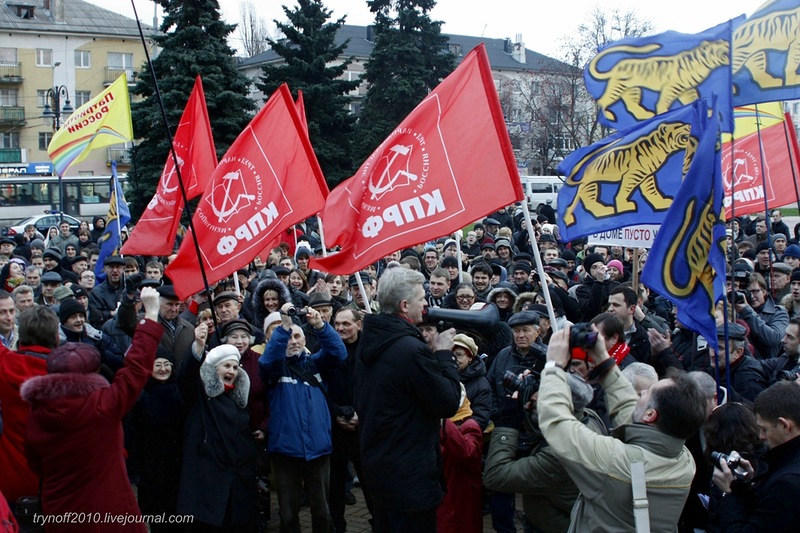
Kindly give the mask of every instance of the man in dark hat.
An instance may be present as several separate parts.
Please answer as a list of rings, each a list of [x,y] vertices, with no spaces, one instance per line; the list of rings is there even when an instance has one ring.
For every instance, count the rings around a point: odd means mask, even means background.
[[[124,351],[116,345],[113,338],[87,323],[86,308],[74,298],[67,298],[59,304],[59,319],[61,323],[60,339],[62,344],[66,342],[75,342],[89,344],[96,347],[100,353],[102,363],[115,372],[124,365]]]
[[[747,353],[745,349],[747,343],[745,327],[737,323],[728,323],[729,349],[726,356],[725,333],[724,326],[718,326],[717,333],[719,348],[717,352],[709,347],[710,359],[710,365],[708,372],[711,376],[715,376],[715,364],[719,363],[720,373],[720,384],[726,389],[728,402],[744,402],[751,405],[757,395],[769,385],[769,380],[760,363]],[[731,383],[726,382],[726,368],[730,369]]]
[[[62,283],[62,278],[57,272],[46,272],[41,277],[41,285],[42,289],[40,294],[36,300],[36,304],[43,305],[50,307],[57,303],[54,295],[56,288],[60,287]]]
[[[96,286],[91,290],[89,298],[91,306],[98,310],[98,316],[93,318],[93,325],[98,328],[102,327],[103,323],[116,315],[119,302],[120,302],[124,291],[124,281],[123,277],[125,261],[121,256],[113,255],[105,258],[103,267],[106,277],[105,281]]]
[[[533,290],[533,287],[530,282],[530,276],[532,271],[531,264],[521,261],[513,264],[512,271],[513,289],[518,295],[524,292],[529,292]]]
[[[13,255],[14,249],[16,246],[15,242],[12,238],[8,237],[4,237],[0,239],[0,254],[10,257]]]
[[[59,274],[63,280],[75,283],[79,281],[78,276],[72,272],[63,268],[61,263],[62,259],[62,254],[57,248],[48,248],[44,253],[42,257],[44,268],[44,272],[55,272]]]
[[[498,239],[497,238],[497,233],[499,229],[500,225],[499,221],[491,217],[488,217],[483,220],[483,224],[486,229],[486,234],[494,240]]]
[[[584,276],[583,283],[577,287],[575,293],[579,307],[582,321],[590,321],[598,314],[606,309],[611,291],[618,286],[619,282],[612,280],[608,274],[604,257],[600,253],[594,252],[586,255],[583,262]]]
[[[333,307],[331,298],[327,294],[315,291],[309,298],[308,307],[315,309],[319,312],[324,323],[330,324],[333,313]],[[321,349],[315,328],[307,323],[302,326],[306,339],[306,346],[310,352],[315,353]]]
[[[352,299],[351,303],[347,306],[355,309],[364,311],[366,308],[358,284],[355,274],[351,274],[348,279],[348,285]],[[372,278],[367,272],[362,271],[358,274],[360,277],[369,301],[369,304],[373,312],[379,312],[378,303],[374,301],[375,289]]]

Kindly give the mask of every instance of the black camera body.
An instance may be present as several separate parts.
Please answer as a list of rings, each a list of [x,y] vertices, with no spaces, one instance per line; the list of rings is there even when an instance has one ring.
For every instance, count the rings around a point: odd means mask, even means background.
[[[728,301],[733,305],[740,305],[745,304],[752,305],[752,300],[749,291],[745,290],[733,290],[728,293]]]
[[[509,394],[513,394],[513,392],[518,392],[518,399],[522,405],[528,402],[533,395],[539,390],[540,382],[540,373],[532,370],[530,374],[523,375],[522,377],[518,377],[518,374],[511,370],[508,370],[504,373],[502,382],[504,387]]]
[[[776,373],[776,381],[795,381],[797,378],[797,374],[800,373],[800,364],[794,368],[790,370],[782,370]]]
[[[733,268],[735,269],[732,272],[733,286],[737,289],[741,291],[747,291],[751,283],[752,279],[752,272],[747,270]]]
[[[576,348],[581,348],[588,351],[594,347],[598,337],[598,333],[592,330],[590,323],[576,323],[571,327],[569,345],[570,351]]]
[[[308,314],[308,310],[304,308],[299,309],[295,307],[291,307],[287,312],[286,314],[293,317],[296,316],[307,316]]]
[[[712,451],[710,455],[712,461],[716,467],[718,467],[720,459],[724,460],[735,477],[740,480],[744,480],[747,474],[747,473],[740,465],[741,456],[736,451],[732,451],[729,455],[722,452]]]

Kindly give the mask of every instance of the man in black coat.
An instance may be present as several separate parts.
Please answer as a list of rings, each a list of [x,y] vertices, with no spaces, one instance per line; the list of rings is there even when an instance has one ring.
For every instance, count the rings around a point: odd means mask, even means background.
[[[741,459],[740,466],[746,473],[743,480],[734,480],[734,474],[722,458],[715,470],[713,478],[715,484],[724,494],[719,503],[718,515],[720,520],[721,530],[728,532],[753,531],[787,532],[795,531],[800,520],[800,506],[796,505],[800,497],[800,388],[795,382],[778,382],[756,397],[754,408],[762,440],[766,443],[768,450],[764,457],[768,465],[767,473],[754,478],[754,469],[748,461]]]
[[[354,407],[359,418],[361,454],[364,477],[362,481],[374,501],[374,530],[383,532],[436,531],[436,509],[441,500],[439,435],[441,419],[453,416],[460,406],[461,387],[452,350],[455,330],[451,329],[439,334],[433,342],[434,352],[429,348],[416,325],[422,321],[423,311],[427,304],[423,287],[424,279],[422,273],[402,268],[389,268],[381,277],[377,295],[381,313],[365,315],[362,337],[356,356]]]
[[[720,385],[726,389],[728,401],[749,403],[753,402],[758,394],[768,386],[768,376],[759,361],[755,360],[752,356],[745,354],[745,328],[738,323],[729,323],[728,328],[730,352],[726,363],[725,353],[725,337],[724,326],[719,326],[717,331],[719,350],[716,354],[713,349],[709,350],[712,355],[711,362],[708,373],[714,377],[715,371],[715,358],[719,361],[720,375]],[[730,383],[726,383],[726,364],[730,367]]]

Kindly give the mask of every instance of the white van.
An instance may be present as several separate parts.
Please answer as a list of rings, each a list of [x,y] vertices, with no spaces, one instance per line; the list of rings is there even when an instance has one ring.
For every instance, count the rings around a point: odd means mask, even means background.
[[[525,196],[528,202],[529,208],[535,211],[539,204],[544,204],[551,200],[551,205],[557,210],[557,200],[558,192],[564,183],[563,179],[557,176],[530,176],[525,175],[520,176]]]

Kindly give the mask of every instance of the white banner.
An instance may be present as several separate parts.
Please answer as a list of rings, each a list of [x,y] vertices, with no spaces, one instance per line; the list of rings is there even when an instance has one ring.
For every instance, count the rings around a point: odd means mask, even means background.
[[[653,224],[644,224],[615,229],[593,234],[588,237],[588,245],[614,245],[626,247],[643,248],[651,248],[661,225]]]

